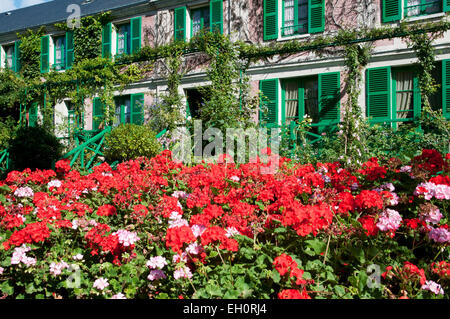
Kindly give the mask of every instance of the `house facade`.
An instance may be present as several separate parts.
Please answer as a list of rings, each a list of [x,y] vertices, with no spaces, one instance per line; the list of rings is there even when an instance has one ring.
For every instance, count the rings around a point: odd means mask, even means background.
[[[404,23],[446,21],[450,5],[449,0],[220,0],[138,0],[130,1],[108,0],[56,0],[47,3],[0,14],[1,67],[18,71],[21,67],[16,33],[45,26],[48,33],[41,40],[41,72],[62,72],[73,65],[73,38],[70,32],[62,32],[54,27],[55,23],[66,21],[69,15],[67,7],[73,3],[80,7],[82,16],[108,11],[112,12],[112,22],[103,26],[102,41],[102,56],[114,58],[136,52],[145,46],[157,47],[178,40],[188,40],[204,29],[222,33],[235,40],[264,45],[292,40],[308,42],[319,36],[335,35],[340,29],[362,29],[395,26]],[[325,127],[340,122],[347,97],[345,91],[345,68],[343,58],[332,54],[317,55],[311,50],[286,56],[274,56],[251,65],[247,71],[253,95],[261,93],[268,98],[268,122],[278,126],[302,119],[306,115],[311,116],[319,134]],[[375,122],[390,122],[394,127],[418,117],[421,109],[418,75],[413,65],[417,60],[416,55],[401,38],[376,41],[362,82],[359,104],[364,115]],[[167,80],[157,72],[153,72],[140,81],[129,86],[116,97],[116,123],[143,123],[149,116],[145,109],[136,111],[138,105],[148,106],[157,103],[158,96],[167,90]],[[450,32],[433,42],[436,52],[436,65],[434,77],[440,88],[431,99],[432,108],[441,110],[448,119],[450,112]],[[192,114],[200,104],[199,87],[208,85],[204,60],[197,58],[191,64],[179,87],[186,110]],[[82,125],[85,130],[98,129],[102,110],[99,99],[85,100]],[[55,126],[74,122],[71,101],[65,100],[55,106]],[[29,122],[39,121],[39,105],[29,107]],[[331,107],[324,108],[324,100],[330,97],[337,99]],[[63,137],[68,133],[61,129],[58,134]],[[185,56],[186,65],[193,57]]]

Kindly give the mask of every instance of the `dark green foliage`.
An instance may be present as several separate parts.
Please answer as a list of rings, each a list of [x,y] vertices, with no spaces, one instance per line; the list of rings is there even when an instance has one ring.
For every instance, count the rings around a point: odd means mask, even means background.
[[[92,59],[101,56],[101,38],[102,26],[101,22],[93,17],[84,17],[81,21],[82,27],[74,29],[74,48],[75,62],[79,62],[88,59]]]
[[[16,122],[13,118],[9,117],[4,118],[0,119],[0,152],[8,148],[11,141],[14,137],[16,133],[17,129]]]
[[[29,30],[23,34],[18,34],[20,41],[20,62],[21,68],[20,72],[24,78],[29,79],[34,79],[40,77],[40,65],[41,43],[41,36],[45,35],[45,30],[42,26],[39,30],[35,31]]]
[[[0,115],[3,117],[7,115],[11,115],[18,112],[19,105],[23,88],[24,82],[14,74],[14,72],[8,69],[2,69],[0,72]]]
[[[115,128],[106,136],[104,153],[107,161],[111,163],[115,161],[122,162],[144,156],[150,158],[151,158],[158,154],[161,150],[161,146],[156,138],[156,133],[146,126],[142,126],[128,123],[126,124],[122,124]]]
[[[11,141],[9,150],[13,167],[16,170],[23,170],[27,168],[34,169],[51,169],[55,162],[61,158],[62,147],[55,135],[42,127],[22,127],[17,132],[15,138]]]

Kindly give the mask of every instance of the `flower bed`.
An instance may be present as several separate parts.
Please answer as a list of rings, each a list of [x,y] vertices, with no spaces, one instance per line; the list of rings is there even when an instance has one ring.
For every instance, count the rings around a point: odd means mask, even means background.
[[[264,174],[261,168],[268,165],[260,162],[237,165],[232,163],[186,166],[172,161],[170,152],[165,151],[151,160],[143,158],[121,164],[113,171],[106,163],[96,167],[92,173],[83,177],[62,161],[58,162],[55,171],[12,171],[0,185],[0,298],[351,298],[448,298],[450,274],[449,254],[448,205],[450,197],[449,154],[444,158],[434,150],[426,150],[407,164],[395,159],[384,160],[373,158],[354,172],[336,163],[300,165],[283,158],[279,159],[279,170],[274,174]]]

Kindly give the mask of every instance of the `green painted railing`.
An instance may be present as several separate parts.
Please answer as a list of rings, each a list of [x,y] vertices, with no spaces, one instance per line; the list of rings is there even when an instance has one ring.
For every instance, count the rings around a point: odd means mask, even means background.
[[[105,138],[107,133],[111,132],[112,127],[108,127],[101,131],[94,131],[80,130],[74,133],[74,138],[76,147],[72,150],[63,156],[64,159],[71,158],[70,165],[72,168],[78,161],[80,170],[92,171],[92,168],[101,164],[101,162],[96,161],[100,156],[104,156],[103,149]],[[159,138],[167,132],[166,128],[155,136]],[[118,166],[118,161],[109,164],[114,169]]]
[[[78,129],[73,132],[72,138],[74,141],[76,146],[78,146],[84,143],[101,132],[101,130],[86,130]]]
[[[289,127],[289,135],[288,137],[293,143],[297,141],[298,133],[299,132],[304,133],[306,136],[308,145],[309,144],[314,144],[319,142],[323,137],[323,135],[317,134],[310,131],[304,130],[298,130],[299,124],[293,121],[291,121]],[[332,121],[334,122],[320,123],[313,123],[309,125],[312,128],[324,128],[328,127],[333,128],[337,128],[338,121]]]
[[[167,131],[167,129],[162,130],[164,131],[159,132],[156,136],[156,138],[159,138],[163,136]]]
[[[75,163],[79,162],[79,169],[88,171],[95,167],[94,163],[98,158],[100,156],[104,156],[102,150],[106,134],[111,131],[111,127],[107,127],[92,137],[88,138],[88,139],[77,146],[72,150],[64,155],[62,159],[71,159],[70,166],[73,167]]]
[[[7,149],[0,152],[0,170],[1,172],[5,172],[9,170],[10,166],[10,158],[9,149],[8,151]]]

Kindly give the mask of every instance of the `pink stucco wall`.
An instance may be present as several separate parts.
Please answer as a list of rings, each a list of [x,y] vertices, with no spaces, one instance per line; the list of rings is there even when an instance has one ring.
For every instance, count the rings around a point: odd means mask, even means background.
[[[148,93],[147,92],[144,96],[144,121],[146,122],[148,121],[150,116],[149,113],[148,109],[151,107],[154,101],[154,98],[152,94]]]
[[[84,124],[84,129],[86,130],[90,130],[94,129],[92,127],[93,107],[93,100],[91,99],[86,99],[85,101]]]
[[[259,96],[259,81],[250,81],[250,96]],[[258,110],[254,110],[256,111],[252,114],[252,121],[255,123],[257,123],[259,119],[259,114]]]
[[[154,30],[155,28],[156,19],[156,15],[152,14],[153,15],[147,15],[142,17],[142,44],[141,42],[142,47],[146,46],[150,46],[153,47],[154,45],[153,36],[152,38],[151,30]]]

